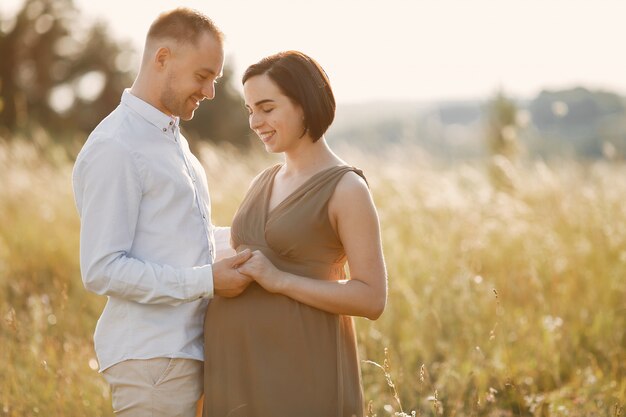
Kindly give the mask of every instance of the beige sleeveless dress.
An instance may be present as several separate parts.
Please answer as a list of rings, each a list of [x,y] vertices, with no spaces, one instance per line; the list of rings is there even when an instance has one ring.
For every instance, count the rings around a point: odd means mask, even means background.
[[[215,297],[209,304],[205,321],[205,392],[204,417],[244,416],[253,417],[340,417],[363,416],[363,400],[354,326],[352,317],[328,313],[301,303],[285,296],[268,292],[254,282],[240,296],[233,298]],[[313,279],[336,281],[345,278],[346,252],[328,220],[328,202],[338,182],[345,173],[352,171],[363,177],[362,171],[346,166],[331,167],[314,175],[269,213],[268,204],[274,178],[281,165],[276,165],[263,172],[248,192],[234,217],[231,231],[233,247],[238,251],[248,248],[261,251],[278,269]]]

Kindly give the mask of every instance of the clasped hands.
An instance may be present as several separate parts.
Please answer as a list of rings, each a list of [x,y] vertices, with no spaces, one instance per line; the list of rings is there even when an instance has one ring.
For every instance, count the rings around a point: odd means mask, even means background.
[[[245,249],[245,250],[231,257],[223,259],[213,264],[213,269],[214,291],[216,295],[229,298],[237,296],[243,292],[252,281],[255,281],[265,289],[270,292],[278,292],[281,287],[282,279],[284,274],[273,265],[262,252],[258,250],[252,251]]]

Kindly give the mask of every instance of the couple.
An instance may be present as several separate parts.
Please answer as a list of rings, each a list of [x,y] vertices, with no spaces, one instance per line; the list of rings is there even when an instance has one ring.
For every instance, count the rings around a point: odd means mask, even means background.
[[[204,394],[203,415],[211,417],[240,416],[364,416],[360,373],[352,315],[376,319],[384,309],[386,298],[386,276],[376,211],[361,171],[347,165],[330,150],[323,136],[334,117],[335,101],[326,75],[317,62],[302,53],[291,51],[270,56],[249,67],[242,78],[250,126],[271,153],[284,153],[285,162],[261,172],[253,181],[229,229],[212,226],[209,195],[205,172],[180,133],[179,120],[190,120],[202,99],[213,99],[224,61],[223,35],[209,18],[193,10],[180,8],[160,15],[150,27],[139,73],[131,89],[124,91],[120,105],[92,132],[76,160],[73,176],[75,198],[81,221],[80,262],[85,288],[109,298],[97,325],[94,340],[101,371],[111,387],[114,412],[121,416],[195,416],[198,399]],[[220,236],[226,235],[234,250],[219,244]],[[343,269],[348,260],[350,280]]]

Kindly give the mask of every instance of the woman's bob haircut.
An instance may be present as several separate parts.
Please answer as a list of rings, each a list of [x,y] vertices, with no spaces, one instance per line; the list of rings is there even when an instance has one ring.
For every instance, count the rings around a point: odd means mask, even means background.
[[[267,74],[274,83],[278,86],[282,93],[303,109],[305,130],[312,137],[314,142],[322,137],[334,119],[336,105],[334,96],[326,73],[316,61],[303,53],[298,51],[285,51],[264,58],[259,62],[248,67],[243,76],[241,83],[245,84],[247,80],[255,76]]]

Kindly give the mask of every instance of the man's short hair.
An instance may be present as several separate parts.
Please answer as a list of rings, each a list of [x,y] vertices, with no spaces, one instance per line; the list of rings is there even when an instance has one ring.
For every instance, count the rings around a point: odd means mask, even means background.
[[[195,44],[199,37],[206,32],[213,34],[220,43],[223,43],[224,36],[221,31],[210,18],[198,11],[190,8],[181,7],[160,14],[150,27],[147,36],[147,40],[169,38],[181,43],[191,43]]]

